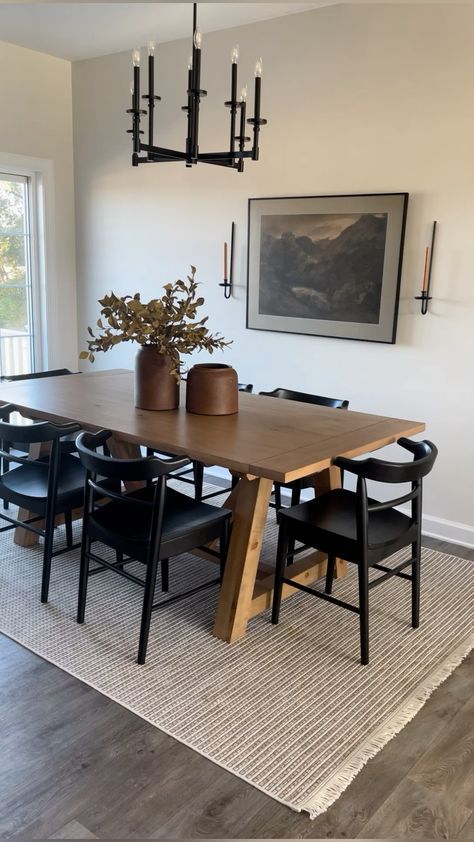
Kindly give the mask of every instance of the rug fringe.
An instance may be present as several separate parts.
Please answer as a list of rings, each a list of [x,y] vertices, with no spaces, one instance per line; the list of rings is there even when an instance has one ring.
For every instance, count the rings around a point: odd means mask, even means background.
[[[426,678],[404,702],[388,723],[375,732],[371,736],[365,743],[361,744],[334,775],[330,783],[319,788],[307,803],[302,805],[302,809],[310,814],[310,818],[313,819],[325,812],[341,795],[353,781],[368,761],[374,757],[413,719],[436,689],[444,682],[471,652],[474,647],[474,632],[443,662],[433,674]]]

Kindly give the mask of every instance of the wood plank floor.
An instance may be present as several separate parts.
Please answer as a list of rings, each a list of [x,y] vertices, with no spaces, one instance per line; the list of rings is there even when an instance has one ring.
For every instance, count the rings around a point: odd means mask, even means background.
[[[472,653],[428,701],[420,713],[363,770],[337,802],[325,814],[312,821],[304,814],[296,814],[167,736],[117,704],[4,637],[0,636],[0,837],[79,839],[187,838],[192,837],[223,838],[474,838],[474,657]],[[474,560],[474,551],[426,539],[427,545]]]

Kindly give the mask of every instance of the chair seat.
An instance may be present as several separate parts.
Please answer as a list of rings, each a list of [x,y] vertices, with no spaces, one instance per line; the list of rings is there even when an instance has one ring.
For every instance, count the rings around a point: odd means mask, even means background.
[[[30,509],[38,514],[44,514],[46,509],[48,486],[48,469],[42,466],[49,461],[47,456],[38,460],[33,460],[28,464],[23,464],[4,473],[0,478],[0,497],[14,504]],[[83,502],[84,493],[85,471],[78,458],[72,455],[62,455],[58,483],[56,512],[61,513],[69,509],[81,506]]]
[[[160,554],[161,559],[182,553],[220,537],[223,521],[231,516],[230,510],[199,502],[171,488],[167,487]],[[133,509],[128,504],[128,510],[121,502],[111,502],[100,507],[91,514],[89,522],[89,535],[141,561],[146,563],[148,552],[151,515],[152,510],[137,506]],[[127,498],[152,501],[154,494],[153,486],[128,493]]]
[[[290,535],[297,540],[326,552],[356,563],[358,559],[357,544],[356,493],[348,490],[337,489],[320,496],[313,500],[292,507],[279,510],[279,516],[287,522]],[[394,509],[388,509],[383,511],[369,513],[369,543],[368,554],[369,564],[374,564],[387,556],[388,552],[394,552],[410,543],[416,539],[416,529],[410,518]],[[369,499],[370,504],[376,503],[375,499]]]

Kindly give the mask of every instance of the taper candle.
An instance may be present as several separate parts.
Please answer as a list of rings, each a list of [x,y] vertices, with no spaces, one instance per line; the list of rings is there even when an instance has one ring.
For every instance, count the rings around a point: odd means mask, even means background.
[[[425,249],[424,269],[423,278],[422,292],[427,293],[428,273],[428,269],[429,249],[428,245]]]
[[[224,281],[227,281],[228,279],[227,264],[228,266],[228,256],[227,252],[228,248],[227,242],[224,242]]]

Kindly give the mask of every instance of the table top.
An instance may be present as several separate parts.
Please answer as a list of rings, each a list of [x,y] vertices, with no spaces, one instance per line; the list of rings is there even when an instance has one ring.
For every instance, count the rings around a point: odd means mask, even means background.
[[[147,411],[135,408],[133,400],[133,373],[122,369],[115,370],[21,381],[0,384],[0,403],[13,403],[21,410],[40,418],[75,420],[87,429],[109,428],[119,439],[187,456],[209,465],[218,465],[240,473],[263,477],[284,483],[327,468],[337,455],[356,456],[392,443],[402,436],[411,436],[424,430],[424,423],[331,408],[239,392],[239,413],[229,416],[204,416],[187,413],[185,409],[184,383],[180,409],[173,411]]]

